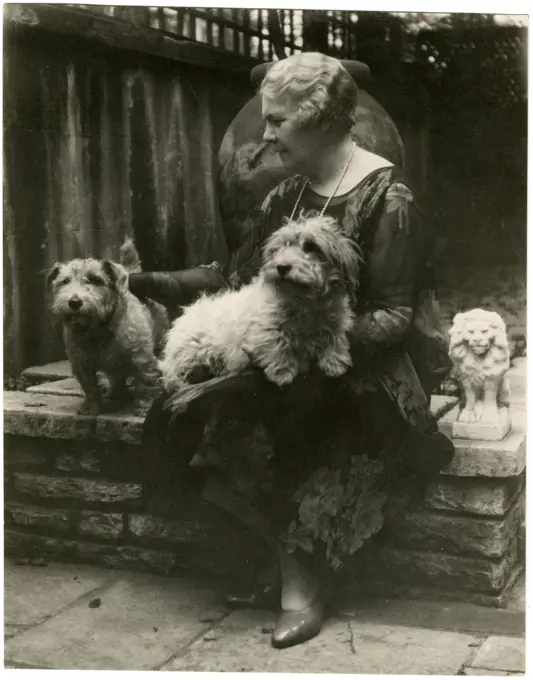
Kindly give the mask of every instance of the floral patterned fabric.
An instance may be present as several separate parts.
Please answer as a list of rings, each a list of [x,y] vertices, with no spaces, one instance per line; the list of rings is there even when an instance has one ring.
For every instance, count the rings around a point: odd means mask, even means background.
[[[418,208],[402,175],[394,166],[374,171],[348,194],[332,199],[327,212],[338,220],[362,250],[363,260],[360,283],[353,305],[357,320],[351,339],[354,367],[347,376],[336,380],[321,378],[316,373],[296,379],[295,386],[283,391],[271,386],[254,398],[227,399],[223,418],[212,415],[216,427],[205,427],[199,448],[212,447],[224,462],[226,479],[270,518],[287,550],[337,569],[382,529],[385,519],[403,507],[422,475],[419,461],[426,456],[425,472],[437,470],[452,459],[453,446],[439,434],[429,409],[429,394],[449,369],[447,346],[440,324],[431,281],[429,259],[431,245],[423,229]],[[292,212],[305,180],[295,175],[273,190],[254,216],[255,228],[231,260],[231,279],[235,286],[248,282],[259,270],[262,243]],[[299,211],[321,211],[325,200],[306,187],[300,200]],[[260,449],[248,444],[260,432]]]

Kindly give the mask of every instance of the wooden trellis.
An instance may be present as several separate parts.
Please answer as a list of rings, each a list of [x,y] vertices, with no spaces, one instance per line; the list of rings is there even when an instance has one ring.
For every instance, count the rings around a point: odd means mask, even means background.
[[[259,60],[271,60],[312,48],[316,41],[312,39],[306,45],[306,26],[311,23],[317,25],[317,19],[323,23],[319,30],[323,35],[319,45],[329,53],[340,58],[354,58],[356,45],[356,25],[359,17],[355,12],[331,10],[322,11],[282,9],[278,10],[254,9],[204,8],[161,6],[156,7],[108,6],[82,5],[74,7],[89,12],[97,12],[141,27],[154,29],[168,35],[197,42]]]

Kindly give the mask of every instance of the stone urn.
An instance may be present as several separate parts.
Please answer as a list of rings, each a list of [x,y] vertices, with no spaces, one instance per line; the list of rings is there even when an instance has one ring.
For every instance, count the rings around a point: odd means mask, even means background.
[[[219,166],[218,186],[220,211],[228,247],[231,253],[242,244],[252,223],[248,218],[254,209],[260,205],[270,190],[288,176],[277,155],[262,140],[264,125],[261,115],[261,100],[258,92],[238,113],[226,131],[218,154]],[[341,61],[359,86],[359,94],[352,134],[357,143],[363,148],[383,156],[400,167],[404,167],[404,149],[399,132],[386,110],[364,89],[370,80],[370,70],[365,64],[355,61]],[[251,72],[251,81],[257,88],[273,61],[256,66]]]

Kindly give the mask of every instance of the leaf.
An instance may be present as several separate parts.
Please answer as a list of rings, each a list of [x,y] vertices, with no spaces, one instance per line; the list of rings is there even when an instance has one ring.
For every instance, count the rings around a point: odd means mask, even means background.
[[[299,508],[298,515],[302,524],[310,524],[311,526],[315,526],[321,513],[320,506],[320,498],[317,497],[313,498],[306,497],[302,502]]]

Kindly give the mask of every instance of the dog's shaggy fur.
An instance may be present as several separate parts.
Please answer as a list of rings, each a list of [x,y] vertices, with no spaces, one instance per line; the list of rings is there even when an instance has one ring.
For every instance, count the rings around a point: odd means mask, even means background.
[[[356,247],[331,217],[309,217],[286,223],[268,239],[264,247],[262,268],[258,276],[249,284],[236,291],[227,291],[211,296],[204,296],[185,310],[183,315],[175,321],[169,333],[160,366],[164,385],[172,404],[172,394],[178,394],[200,367],[213,376],[242,370],[252,365],[262,368],[267,378],[279,386],[288,385],[315,360],[324,374],[332,377],[341,375],[352,365],[347,334],[353,324],[352,304],[357,285],[360,257]]]
[[[62,324],[66,353],[72,365],[72,369],[86,396],[79,413],[94,416],[103,410],[103,396],[98,376],[101,371],[109,380],[108,406],[114,402],[128,398],[127,380],[133,378],[135,395],[134,406],[136,414],[144,414],[160,390],[160,373],[154,351],[157,346],[161,346],[168,327],[168,320],[164,308],[153,301],[142,302],[128,290],[128,273],[140,270],[140,261],[133,242],[128,239],[120,249],[121,264],[109,260],[75,259],[65,263],[56,263],[48,275],[48,281],[52,291],[52,312]]]

